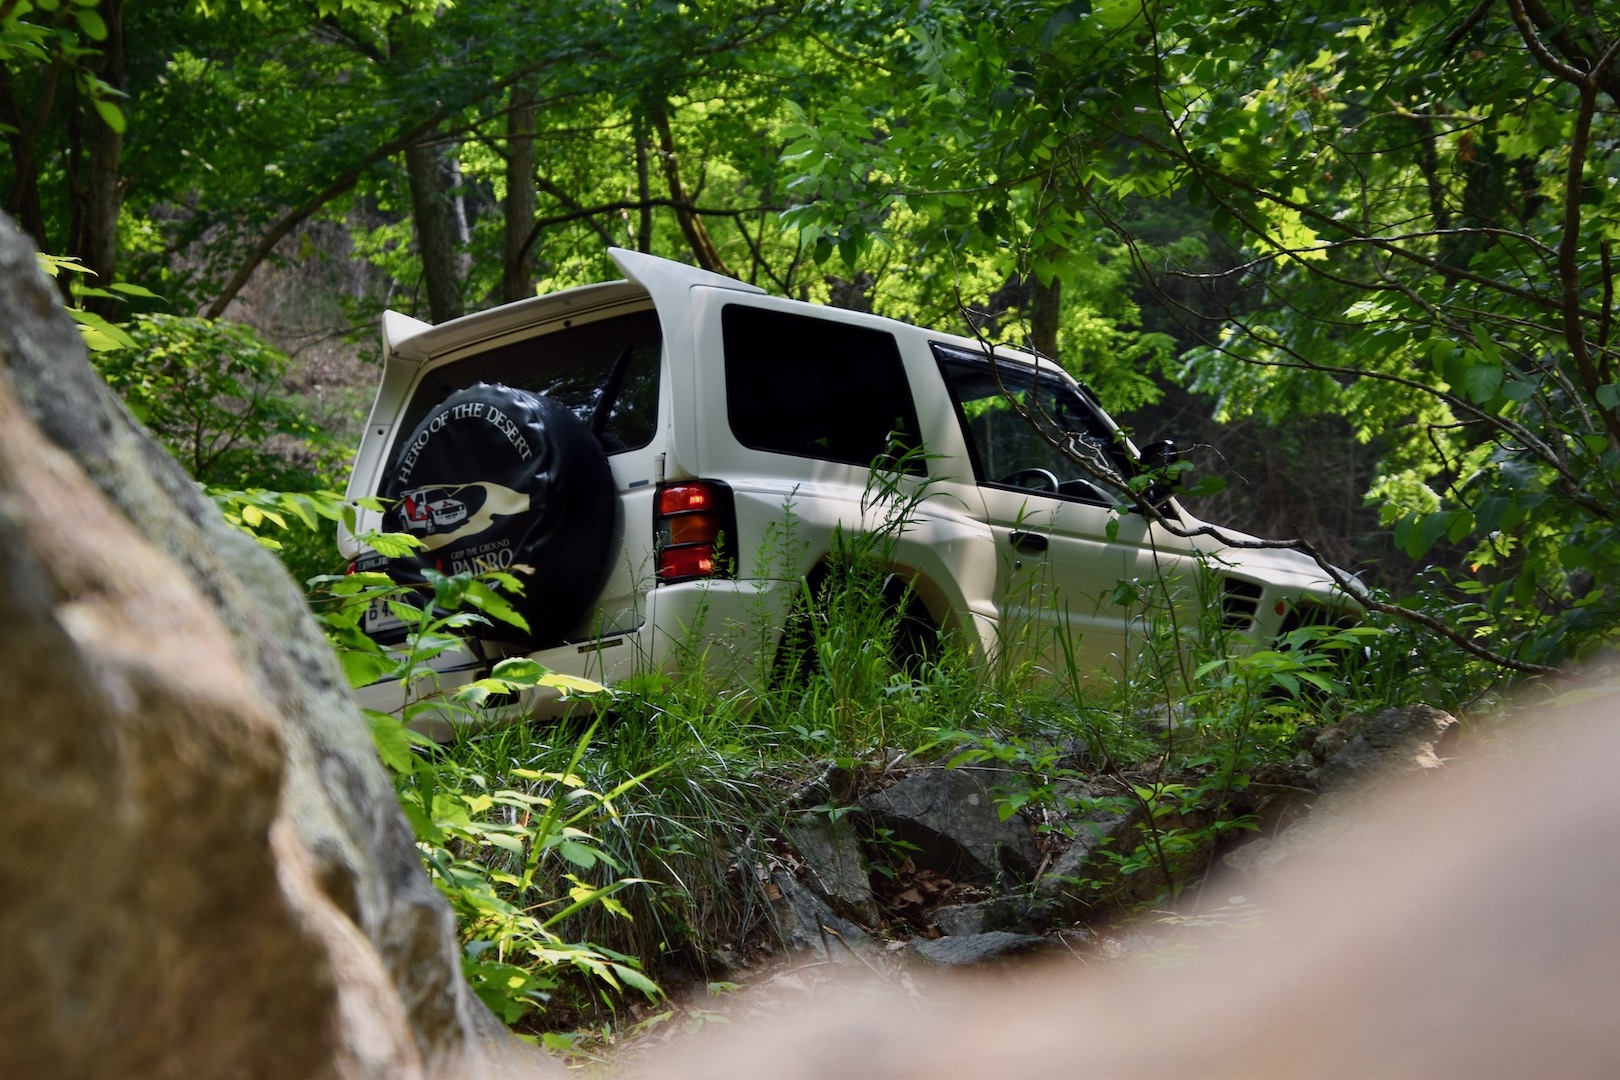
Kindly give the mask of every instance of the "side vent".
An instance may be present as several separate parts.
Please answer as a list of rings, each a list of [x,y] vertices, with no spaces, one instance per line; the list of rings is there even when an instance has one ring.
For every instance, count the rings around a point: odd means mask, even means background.
[[[1223,579],[1221,600],[1222,626],[1227,629],[1241,631],[1253,628],[1263,590],[1259,584],[1231,577]]]
[[[1304,626],[1318,626],[1345,629],[1355,626],[1359,621],[1354,614],[1343,610],[1336,610],[1317,603],[1302,601],[1291,606],[1283,620],[1278,632],[1280,637]]]

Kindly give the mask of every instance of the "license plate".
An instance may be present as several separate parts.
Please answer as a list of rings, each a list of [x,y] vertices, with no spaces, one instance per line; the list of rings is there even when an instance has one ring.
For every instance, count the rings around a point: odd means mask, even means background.
[[[362,629],[369,636],[401,632],[405,629],[406,623],[394,614],[387,599],[373,599],[362,619]]]

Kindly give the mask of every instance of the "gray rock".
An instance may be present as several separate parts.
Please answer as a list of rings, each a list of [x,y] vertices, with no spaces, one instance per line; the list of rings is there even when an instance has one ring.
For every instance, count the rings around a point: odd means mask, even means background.
[[[991,926],[992,909],[985,901],[971,904],[943,906],[935,909],[928,915],[933,924],[943,934],[950,937],[962,937],[984,933],[992,929],[1005,929]]]
[[[876,924],[877,912],[859,839],[848,815],[834,821],[812,812],[797,815],[787,832],[793,847],[804,860],[812,889],[835,906],[866,925]]]
[[[1371,718],[1354,718],[1338,728],[1322,732],[1315,745],[1324,751],[1323,763],[1316,777],[1323,788],[1341,787],[1387,771],[1420,771],[1438,769],[1443,765],[1438,752],[1458,727],[1457,719],[1443,711],[1421,703],[1386,710]]]
[[[1007,878],[1022,882],[1032,878],[1040,858],[1027,824],[1019,814],[1002,821],[989,788],[979,773],[966,769],[924,769],[862,800],[861,805],[873,815],[875,825],[892,828],[897,838],[917,845],[920,850],[910,854],[917,866],[931,868],[955,880],[991,884]]]
[[[1052,923],[1048,905],[1040,900],[1019,895],[997,897],[969,904],[943,906],[933,910],[929,916],[934,926],[948,936],[969,936],[994,931],[1009,931],[1025,933],[1045,929]]]
[[[1047,938],[1004,931],[992,931],[958,937],[943,937],[936,940],[923,940],[913,943],[913,950],[920,956],[934,964],[949,967],[966,966],[978,964],[1010,954],[1046,947],[1051,943]]]
[[[782,897],[773,906],[781,939],[792,951],[812,953],[819,959],[841,962],[851,959],[854,948],[868,939],[863,929],[839,916],[826,902],[789,873],[779,872],[771,877]]]
[[[0,1074],[22,1076],[322,1075],[344,1077],[404,1077],[546,1066],[512,1038],[462,981],[453,915],[427,878],[363,721],[299,591],[272,555],[229,527],[169,455],[149,439],[88,366],[80,337],[36,263],[32,245],[0,217],[0,810],[9,832],[0,868]]]
[[[1106,805],[1077,811],[1067,822],[1073,834],[1073,840],[1051,863],[1035,884],[1035,895],[1049,907],[1071,919],[1082,918],[1097,903],[1101,889],[1119,877],[1114,863],[1098,854],[1105,849],[1129,851],[1141,840],[1136,825],[1145,818],[1140,807],[1128,802],[1125,810]],[[1111,792],[1102,785],[1068,782],[1057,792],[1064,803],[1081,806],[1107,797]]]

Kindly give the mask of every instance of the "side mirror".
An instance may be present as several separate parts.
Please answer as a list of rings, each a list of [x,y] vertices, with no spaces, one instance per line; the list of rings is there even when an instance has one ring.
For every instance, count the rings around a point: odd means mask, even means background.
[[[1171,468],[1183,459],[1176,444],[1170,440],[1162,440],[1144,446],[1140,451],[1139,462],[1144,472],[1155,475],[1155,486],[1167,486],[1173,489],[1181,486],[1181,471]]]
[[[1183,458],[1176,444],[1170,440],[1160,440],[1142,447],[1139,454],[1139,464],[1144,475],[1152,481],[1142,491],[1142,499],[1148,504],[1163,509],[1163,504],[1174,495],[1181,486],[1184,469],[1175,467]]]

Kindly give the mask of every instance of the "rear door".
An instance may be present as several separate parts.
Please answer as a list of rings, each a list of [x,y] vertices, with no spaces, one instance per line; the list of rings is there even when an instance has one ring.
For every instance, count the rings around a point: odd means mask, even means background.
[[[962,460],[961,446],[921,331],[879,316],[700,287],[692,291],[698,382],[696,405],[699,470],[728,480],[734,487],[745,576],[798,579],[828,551],[834,530],[896,528],[897,539],[890,566],[916,581],[933,618],[947,624],[974,606],[965,600],[962,581],[989,575],[984,531],[971,481],[948,463]],[[899,453],[891,498],[881,498],[871,464]],[[943,455],[946,460],[910,455],[907,450]]]
[[[660,425],[664,362],[659,318],[644,298],[633,304],[605,305],[519,327],[505,327],[493,336],[464,343],[454,340],[441,352],[431,352],[414,366],[419,372],[408,392],[408,400],[392,427],[392,441],[373,477],[370,495],[400,457],[406,436],[453,392],[477,383],[499,383],[555,399],[591,428],[608,459],[619,504],[610,551],[604,553],[604,581],[599,600],[569,635],[571,641],[635,629],[643,621],[642,592],[650,581],[651,501],[661,463],[656,437]],[[435,334],[450,334],[456,323],[422,334],[425,348],[432,349]],[[454,515],[455,507],[442,503],[423,507],[426,514]],[[472,326],[492,314],[466,319]]]

